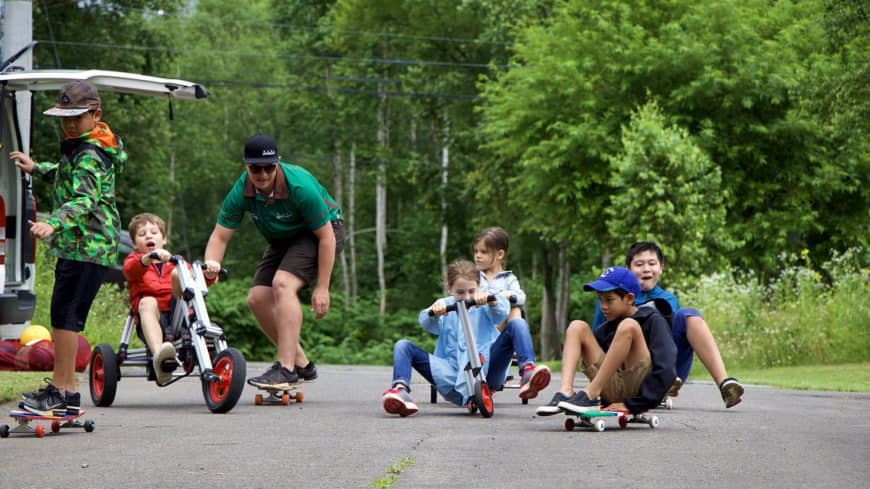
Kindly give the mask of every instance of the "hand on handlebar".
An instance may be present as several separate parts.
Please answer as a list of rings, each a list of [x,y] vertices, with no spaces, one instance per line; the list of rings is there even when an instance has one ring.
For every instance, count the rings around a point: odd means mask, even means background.
[[[213,277],[221,271],[221,263],[211,260],[205,260],[204,265],[205,269],[203,270],[207,277]]]
[[[164,249],[156,249],[149,252],[142,257],[141,261],[143,265],[147,266],[155,260],[165,263],[168,262],[173,255]]]
[[[442,301],[438,299],[430,308],[430,316],[435,316],[435,317],[443,315],[447,315],[448,312],[446,304]]]

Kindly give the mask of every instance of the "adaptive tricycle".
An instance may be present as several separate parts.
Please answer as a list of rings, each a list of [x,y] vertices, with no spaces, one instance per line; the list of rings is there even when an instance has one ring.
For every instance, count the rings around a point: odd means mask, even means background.
[[[199,375],[206,404],[213,413],[224,413],[230,411],[236,404],[245,386],[246,364],[244,357],[238,349],[228,347],[223,329],[210,321],[204,299],[208,292],[203,272],[204,266],[200,261],[196,261],[189,267],[182,257],[175,255],[169,261],[176,266],[182,296],[178,299],[172,312],[170,327],[165,333],[165,340],[173,342],[177,353],[176,358],[165,361],[159,366],[167,372],[174,372],[172,380],[161,386],[165,386],[190,375]],[[108,343],[100,343],[93,350],[90,363],[89,380],[91,398],[96,406],[106,407],[111,405],[115,398],[118,382],[122,376],[122,367],[145,367],[145,372],[124,369],[124,377],[146,377],[150,380],[156,380],[148,347],[128,350],[137,322],[132,310],[126,320],[117,354]],[[180,366],[182,372],[175,372]]]

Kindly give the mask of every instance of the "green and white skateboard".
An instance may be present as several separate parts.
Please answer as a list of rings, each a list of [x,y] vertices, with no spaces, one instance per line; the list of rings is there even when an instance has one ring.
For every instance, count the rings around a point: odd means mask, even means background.
[[[604,411],[577,412],[566,410],[564,412],[568,417],[565,421],[565,427],[567,431],[572,431],[575,426],[594,429],[598,432],[603,432],[606,426],[605,422],[605,418],[616,417],[620,427],[625,428],[631,423],[640,423],[647,424],[652,428],[656,428],[660,421],[657,415],[648,415],[646,411],[638,414],[634,414],[626,412]],[[576,417],[576,420],[570,416]]]

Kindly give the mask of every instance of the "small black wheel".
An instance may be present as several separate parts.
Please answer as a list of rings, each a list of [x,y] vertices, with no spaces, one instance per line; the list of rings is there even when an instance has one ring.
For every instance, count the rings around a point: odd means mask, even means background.
[[[6,438],[9,436],[10,430],[9,426],[4,424],[5,425],[0,425],[0,438]]]
[[[117,357],[112,347],[105,343],[101,343],[94,348],[91,358],[89,372],[89,379],[90,395],[95,406],[106,407],[110,406],[115,398],[119,376],[119,371]]]
[[[90,420],[86,420],[84,424],[84,430],[89,433],[94,431],[95,426],[94,421]]]
[[[244,357],[240,351],[234,348],[227,348],[215,356],[213,367],[213,374],[217,376],[218,380],[213,382],[202,378],[202,385],[203,394],[208,408],[215,413],[225,413],[231,410],[240,398],[245,385],[246,365]]]

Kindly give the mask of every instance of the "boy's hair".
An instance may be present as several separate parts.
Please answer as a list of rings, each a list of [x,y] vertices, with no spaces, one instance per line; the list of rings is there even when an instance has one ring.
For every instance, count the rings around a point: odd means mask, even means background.
[[[140,213],[132,218],[129,224],[128,229],[131,239],[134,240],[138,229],[144,225],[149,223],[157,225],[161,233],[164,237],[166,236],[165,223],[163,219],[156,215],[149,213]]]
[[[473,262],[462,259],[455,260],[448,266],[447,273],[448,286],[452,287],[456,280],[461,279],[472,281],[479,284],[480,280],[480,273]]]
[[[630,268],[633,258],[638,254],[642,252],[650,251],[654,252],[657,256],[659,263],[663,263],[663,253],[660,247],[656,243],[645,241],[643,242],[636,242],[629,248],[626,254],[626,267]]]

